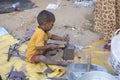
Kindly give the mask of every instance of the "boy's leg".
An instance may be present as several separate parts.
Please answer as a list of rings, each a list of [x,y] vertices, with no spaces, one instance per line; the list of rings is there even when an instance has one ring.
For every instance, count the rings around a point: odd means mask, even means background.
[[[69,61],[66,61],[54,60],[43,55],[37,55],[36,57],[35,55],[34,61],[37,62],[42,62],[46,64],[53,65],[63,66],[67,66],[69,64],[73,62]]]
[[[38,55],[34,56],[34,61],[37,62],[42,62],[46,64],[54,65],[58,65],[59,63],[59,61],[53,60],[43,55]]]

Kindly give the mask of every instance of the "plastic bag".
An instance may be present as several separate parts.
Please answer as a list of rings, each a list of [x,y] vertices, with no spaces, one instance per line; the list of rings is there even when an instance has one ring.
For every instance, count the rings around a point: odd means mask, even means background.
[[[119,28],[115,33],[114,36],[111,41],[111,54],[109,59],[110,65],[111,65],[113,69],[116,74],[120,74],[120,33],[118,33],[120,30]]]
[[[73,2],[73,6],[77,8],[82,8],[91,7],[95,6],[96,1],[94,0],[85,0],[79,1],[81,0],[74,0]]]

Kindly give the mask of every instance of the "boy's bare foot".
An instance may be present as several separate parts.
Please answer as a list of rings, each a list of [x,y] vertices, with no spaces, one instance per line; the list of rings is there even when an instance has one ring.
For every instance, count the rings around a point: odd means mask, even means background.
[[[64,61],[65,60],[61,61],[60,61],[58,65],[60,66],[64,66],[64,67],[74,62],[72,61],[74,60],[70,60]]]

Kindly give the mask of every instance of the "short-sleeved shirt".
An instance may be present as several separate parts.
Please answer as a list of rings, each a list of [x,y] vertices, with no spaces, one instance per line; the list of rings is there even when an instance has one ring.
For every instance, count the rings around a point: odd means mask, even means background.
[[[48,32],[43,31],[41,28],[36,28],[36,29],[32,36],[28,45],[26,56],[27,60],[30,61],[31,57],[34,55],[42,54],[41,55],[44,53],[40,52],[40,50],[37,50],[36,47],[39,46],[44,46],[47,41],[51,36],[52,35]]]

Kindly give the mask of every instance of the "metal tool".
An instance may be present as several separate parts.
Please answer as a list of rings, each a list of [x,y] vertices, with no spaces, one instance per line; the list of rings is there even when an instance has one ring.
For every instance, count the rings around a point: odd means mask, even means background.
[[[10,45],[8,53],[8,57],[7,59],[8,63],[9,61],[11,57],[11,56],[16,54],[19,55],[19,51],[18,48],[20,47],[19,44],[15,43],[17,44],[11,45]]]
[[[75,48],[74,45],[70,44],[69,41],[66,41],[66,43],[65,47],[63,51],[63,59],[66,60],[73,60],[74,56],[74,52]],[[69,37],[68,33],[66,36]]]

